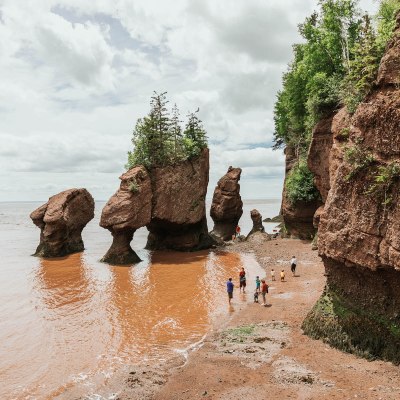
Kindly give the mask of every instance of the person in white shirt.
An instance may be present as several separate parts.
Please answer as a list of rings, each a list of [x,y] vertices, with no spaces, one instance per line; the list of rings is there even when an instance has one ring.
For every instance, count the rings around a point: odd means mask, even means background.
[[[291,271],[293,275],[294,276],[295,276],[295,272],[297,264],[297,260],[295,256],[292,256],[292,258],[290,262],[291,266]]]

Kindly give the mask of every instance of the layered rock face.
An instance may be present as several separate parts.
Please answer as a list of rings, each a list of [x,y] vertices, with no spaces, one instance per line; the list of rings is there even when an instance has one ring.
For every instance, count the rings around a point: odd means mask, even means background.
[[[150,177],[145,168],[141,167],[134,167],[120,177],[121,181],[120,188],[109,200],[103,209],[101,217],[100,226],[110,231],[113,237],[113,242],[110,248],[101,261],[113,264],[127,264],[139,262],[140,259],[130,246],[130,243],[136,230],[150,223],[152,206],[152,190]]]
[[[239,182],[242,170],[238,168],[229,167],[227,173],[219,180],[214,192],[210,213],[211,216],[214,222],[214,227],[210,234],[215,239],[218,241],[223,241],[230,240],[235,233],[236,227],[243,213],[243,203],[241,199]]]
[[[389,45],[380,65],[377,85],[364,102],[359,105],[354,115],[350,117],[343,108],[332,119],[331,129],[333,142],[329,149],[329,140],[321,153],[329,154],[329,190],[323,210],[319,215],[318,248],[328,275],[325,293],[304,323],[306,333],[325,340],[338,347],[370,358],[379,357],[400,363],[400,211],[399,195],[400,185],[400,92],[398,84],[400,80],[400,21],[398,18],[397,35]],[[352,153],[356,160],[353,164],[347,155]],[[317,158],[311,152],[309,158]]]
[[[208,234],[205,210],[205,200],[209,177],[209,149],[204,149],[199,157],[171,166],[151,170],[151,176],[153,195],[151,222],[147,226],[149,233],[147,249],[171,249],[181,251],[191,251],[209,248],[212,242]]]
[[[209,152],[206,148],[198,157],[172,166],[154,168],[148,171],[142,166],[134,167],[120,177],[121,181],[120,188],[109,200],[103,210],[100,225],[109,230],[113,236],[113,242],[109,250],[102,260],[112,264],[132,264],[141,260],[129,245],[136,230],[147,225],[149,232],[147,249],[172,249],[182,251],[192,251],[210,247],[212,243],[208,233],[205,211],[205,198],[208,184],[209,164]]]
[[[69,189],[51,197],[49,201],[31,213],[30,217],[35,225],[41,229],[40,242],[35,253],[36,256],[49,257],[61,257],[72,253],[79,252],[84,250],[84,245],[81,234],[83,229],[89,221],[93,219],[94,215],[94,199],[86,189]]]
[[[316,232],[316,230],[313,225],[313,217],[315,212],[320,205],[319,199],[309,202],[298,201],[294,205],[288,200],[285,191],[285,184],[284,186],[282,197],[281,213],[283,217],[286,232],[285,235],[289,237],[304,239],[312,239]],[[294,150],[288,146],[285,150],[286,161],[285,159],[285,176],[287,177],[296,162],[296,158]]]

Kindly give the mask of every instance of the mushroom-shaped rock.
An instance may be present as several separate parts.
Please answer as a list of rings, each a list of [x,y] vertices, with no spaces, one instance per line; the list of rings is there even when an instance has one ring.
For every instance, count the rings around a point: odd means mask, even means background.
[[[104,207],[101,215],[100,226],[110,231],[113,237],[113,242],[110,248],[106,254],[102,259],[103,262],[114,264],[130,264],[139,262],[140,259],[130,246],[130,243],[136,230],[148,224],[151,218],[152,196],[151,181],[149,175],[144,167],[140,166],[131,169],[125,173],[120,177],[121,181],[120,187],[116,193],[111,197]]]
[[[271,237],[265,231],[265,229],[262,223],[262,217],[259,211],[255,209],[253,209],[250,213],[252,221],[253,221],[253,227],[249,234],[247,236],[246,240],[248,240],[257,243],[255,242],[260,243],[267,240],[271,240]]]
[[[214,222],[214,227],[210,234],[215,240],[220,241],[230,240],[235,233],[235,229],[243,212],[243,203],[240,194],[240,186],[239,182],[242,170],[238,168],[229,167],[228,172],[219,180],[214,192],[210,213],[211,216]]]
[[[83,229],[89,221],[93,219],[94,215],[94,200],[90,193],[85,189],[77,189],[73,188],[59,193],[49,198],[48,202],[43,205],[31,213],[30,217],[35,225],[41,229],[40,242],[34,255],[45,257],[61,257],[72,253],[79,252],[84,250],[84,245],[81,234]]]
[[[209,149],[204,149],[199,156],[176,164],[152,169],[151,173],[153,193],[153,205],[151,222],[147,226],[149,234],[146,248],[153,250],[160,249],[171,249],[181,251],[190,251],[203,249],[211,247],[212,241],[208,233],[205,211],[205,200],[209,176]]]

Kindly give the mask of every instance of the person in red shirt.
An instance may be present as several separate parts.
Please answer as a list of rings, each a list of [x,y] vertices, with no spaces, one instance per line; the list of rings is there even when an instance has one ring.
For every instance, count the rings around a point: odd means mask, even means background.
[[[241,229],[239,225],[237,225],[235,231],[235,238],[236,238],[240,235]]]
[[[239,274],[239,281],[240,293],[242,290],[243,288],[243,293],[245,293],[246,283],[246,273],[243,267],[242,268]]]
[[[266,295],[268,292],[268,285],[264,279],[262,279],[261,282],[261,291],[263,299],[263,306],[267,306],[268,305],[266,299]]]

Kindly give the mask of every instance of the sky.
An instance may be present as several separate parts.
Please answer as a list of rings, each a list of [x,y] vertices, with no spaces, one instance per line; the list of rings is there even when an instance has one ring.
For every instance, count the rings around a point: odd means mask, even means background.
[[[86,187],[97,200],[107,200],[119,186],[119,175],[123,172],[136,119],[148,114],[151,93],[167,91],[171,107],[175,102],[183,115],[200,107],[199,115],[208,134],[211,157],[210,180],[207,197],[212,197],[214,186],[230,165],[242,168],[241,193],[244,199],[281,198],[284,171],[283,150],[273,151],[273,107],[277,92],[281,86],[281,77],[292,57],[292,44],[301,41],[296,26],[317,7],[317,0],[95,0],[0,0],[0,201],[21,201],[46,200],[50,196],[71,187]],[[378,4],[372,0],[362,0],[361,8],[373,12]]]

